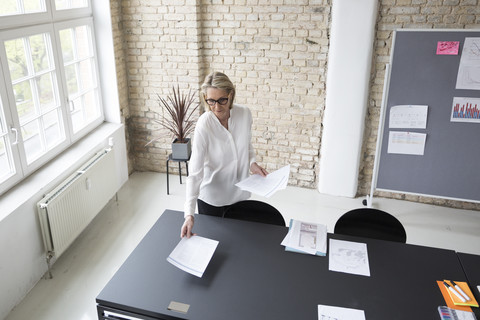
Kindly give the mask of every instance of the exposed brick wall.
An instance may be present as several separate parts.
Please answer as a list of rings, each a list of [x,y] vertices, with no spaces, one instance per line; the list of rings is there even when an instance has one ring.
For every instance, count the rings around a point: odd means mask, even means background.
[[[358,196],[370,193],[372,175],[376,144],[386,65],[390,60],[393,31],[399,29],[480,29],[480,6],[478,0],[380,0],[379,5],[379,14],[377,20],[377,25],[370,90],[369,104],[366,121],[366,128],[364,136],[363,157],[359,178]],[[375,192],[379,196],[413,201],[460,208],[480,210],[479,204],[403,194],[382,192]]]
[[[236,102],[247,106],[251,109],[254,119],[253,132],[253,143],[257,153],[257,160],[269,170],[274,170],[290,162],[292,170],[290,184],[312,188],[316,186],[316,167],[319,155],[321,128],[325,96],[324,92],[328,43],[328,31],[330,7],[326,1],[260,1],[232,0],[230,1],[202,1],[203,41],[204,63],[208,71],[217,70],[227,73],[236,86],[237,92]]]
[[[165,160],[171,148],[171,136],[153,121],[159,109],[155,94],[165,95],[177,83],[181,88],[197,90],[206,74],[213,70],[227,73],[237,87],[237,103],[248,105],[254,115],[253,140],[259,162],[271,171],[288,163],[292,164],[291,185],[316,188],[325,96],[325,81],[328,53],[331,0],[111,0],[115,38],[116,53],[124,57],[117,59],[117,66],[121,63],[119,77],[127,76],[128,85],[119,80],[123,114],[129,129],[130,171],[165,171]],[[379,8],[365,135],[359,179],[358,196],[368,194],[370,189],[384,79],[385,65],[389,62],[393,30],[400,28],[430,29],[435,28],[480,28],[479,0],[379,0]],[[478,210],[480,206],[476,204],[386,193],[376,195]],[[154,136],[164,136],[150,147],[144,148],[145,143]],[[129,108],[123,109],[127,94]]]
[[[125,57],[127,64],[128,86],[126,90],[129,96],[130,112],[128,123],[131,143],[129,150],[133,157],[133,170],[144,171],[165,171],[165,161],[171,149],[172,136],[154,121],[164,113],[158,103],[157,94],[165,98],[167,94],[171,93],[172,87],[178,85],[185,94],[190,90],[197,91],[202,77],[200,73],[202,69],[200,62],[201,58],[201,35],[200,20],[198,10],[199,5],[194,1],[187,0],[141,1],[120,1],[125,44]],[[146,143],[156,137],[162,137],[147,147]]]
[[[133,169],[141,171],[165,171],[165,160],[170,150],[171,136],[153,121],[161,111],[156,101],[156,93],[163,95],[168,93],[172,85],[179,84],[181,88],[197,90],[206,74],[213,70],[227,73],[236,86],[237,92],[236,102],[247,105],[254,115],[253,143],[257,151],[257,158],[267,169],[272,170],[289,163],[293,166],[290,184],[312,188],[316,186],[316,168],[320,146],[321,124],[324,105],[325,68],[328,49],[328,33],[330,5],[325,1],[248,1],[244,0],[204,1],[175,0],[167,1],[133,1],[121,1],[130,108],[129,118],[131,150],[134,160]],[[145,149],[144,144],[157,134],[163,137]]]
[[[130,116],[127,71],[127,66],[125,56],[125,40],[122,20],[123,18],[121,12],[121,0],[111,0],[110,4],[112,24],[112,28],[115,56],[115,62],[117,74],[117,83],[119,94],[119,99],[122,121],[125,125],[125,130],[127,147],[130,148],[131,144],[130,139],[130,129],[129,122]],[[128,170],[130,174],[134,170],[133,166],[134,160],[132,152],[127,152],[128,162]]]

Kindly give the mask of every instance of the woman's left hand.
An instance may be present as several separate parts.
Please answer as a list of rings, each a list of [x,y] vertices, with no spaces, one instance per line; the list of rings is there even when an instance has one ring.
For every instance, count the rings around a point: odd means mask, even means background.
[[[258,174],[264,177],[265,177],[269,174],[268,173],[265,169],[260,166],[255,162],[253,162],[250,167],[250,170],[252,174]]]

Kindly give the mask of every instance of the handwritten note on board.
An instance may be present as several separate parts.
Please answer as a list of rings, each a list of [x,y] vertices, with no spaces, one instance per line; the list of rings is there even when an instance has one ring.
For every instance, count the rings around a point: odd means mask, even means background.
[[[459,45],[459,41],[439,41],[437,44],[437,49],[436,54],[439,55],[458,55]]]

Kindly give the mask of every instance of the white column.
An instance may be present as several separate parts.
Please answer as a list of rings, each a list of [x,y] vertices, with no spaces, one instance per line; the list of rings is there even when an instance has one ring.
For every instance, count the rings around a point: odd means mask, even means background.
[[[361,156],[365,117],[367,105],[377,10],[377,0],[334,0],[332,8],[332,22],[328,61],[328,68],[326,84],[326,105],[323,122],[324,125],[321,144],[318,191],[322,193],[341,196],[354,197],[357,191],[359,165]]]

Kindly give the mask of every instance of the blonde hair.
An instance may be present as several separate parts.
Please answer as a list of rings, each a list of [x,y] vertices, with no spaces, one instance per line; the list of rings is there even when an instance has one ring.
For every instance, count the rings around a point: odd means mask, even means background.
[[[228,76],[220,72],[213,72],[207,75],[201,87],[201,91],[202,93],[200,98],[205,108],[209,111],[210,106],[206,103],[205,98],[206,93],[207,95],[207,88],[213,88],[220,89],[226,92],[229,96],[229,107],[231,110],[235,96],[235,88]]]

